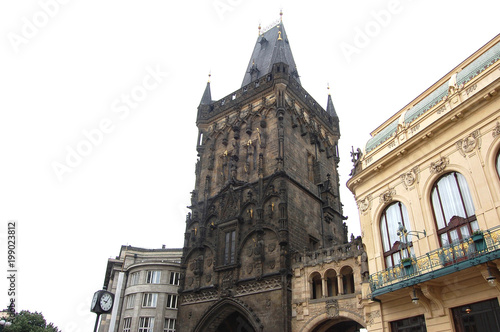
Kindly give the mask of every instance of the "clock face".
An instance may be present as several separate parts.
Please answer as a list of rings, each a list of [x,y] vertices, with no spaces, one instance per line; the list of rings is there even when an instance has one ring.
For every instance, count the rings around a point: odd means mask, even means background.
[[[108,311],[112,308],[113,303],[113,299],[111,295],[108,293],[104,293],[101,297],[100,302],[100,306],[102,310],[107,312]]]
[[[93,310],[94,309],[98,298],[98,293],[100,292],[96,292],[93,297],[91,305],[91,310]]]

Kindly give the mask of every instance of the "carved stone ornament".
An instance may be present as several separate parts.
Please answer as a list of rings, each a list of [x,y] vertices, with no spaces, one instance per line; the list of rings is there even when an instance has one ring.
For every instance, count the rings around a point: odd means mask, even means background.
[[[392,201],[393,197],[396,193],[396,192],[394,188],[389,188],[389,189],[381,194],[379,199],[380,203],[384,203],[384,204],[388,203]]]
[[[497,122],[495,128],[494,127],[492,133],[493,137],[496,137],[500,135],[500,122]]]
[[[303,313],[303,308],[302,303],[298,303],[294,304],[294,305],[297,315],[302,315]]]
[[[246,266],[246,270],[247,274],[251,274],[253,270],[253,264],[249,264]]]
[[[480,146],[480,135],[479,130],[476,130],[464,138],[459,140],[456,144],[458,150],[465,158],[466,154],[470,153],[476,149],[476,146],[479,150]]]
[[[366,314],[366,318],[365,320],[367,324],[369,326],[374,324],[374,320],[377,318],[380,318],[380,311],[378,310],[376,310],[372,312]]]
[[[418,179],[419,170],[418,165],[407,172],[402,174],[400,177],[402,181],[402,182],[406,189],[409,189],[409,187],[413,186]]]
[[[213,262],[213,258],[208,258],[207,257],[206,262],[207,267],[211,267]]]
[[[339,317],[339,307],[338,300],[327,300],[325,305],[326,311],[326,313],[329,318],[334,318]]]
[[[361,199],[357,201],[358,209],[362,212],[364,213],[365,212],[371,207],[372,196],[371,195],[367,195],[364,199]]]
[[[276,243],[270,243],[268,246],[268,250],[270,253],[274,252],[274,251],[276,248]]]
[[[438,174],[442,172],[446,167],[449,163],[449,159],[446,157],[441,157],[439,160],[430,164],[430,173],[433,174]]]

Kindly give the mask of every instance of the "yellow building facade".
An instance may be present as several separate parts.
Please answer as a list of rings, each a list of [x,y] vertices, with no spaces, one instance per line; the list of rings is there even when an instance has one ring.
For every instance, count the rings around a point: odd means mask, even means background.
[[[499,289],[500,239],[500,77],[500,35],[498,35],[375,130],[363,150],[354,153],[355,168],[347,185],[354,195],[358,205],[363,241],[368,256],[369,286],[363,289],[364,315],[369,331],[500,331]]]

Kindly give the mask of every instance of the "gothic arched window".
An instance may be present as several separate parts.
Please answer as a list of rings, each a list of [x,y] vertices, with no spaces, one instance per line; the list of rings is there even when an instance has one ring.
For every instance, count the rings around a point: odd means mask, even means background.
[[[435,219],[441,244],[441,246],[447,246],[460,241],[469,237],[473,231],[478,229],[478,225],[475,214],[475,209],[466,179],[462,174],[456,172],[452,172],[443,176],[434,184],[431,195],[432,205]]]
[[[408,250],[412,250],[412,245],[410,241],[408,244],[402,243],[400,238],[397,233],[401,224],[407,231],[411,231],[407,209],[406,209],[405,205],[400,202],[394,202],[385,209],[382,214],[380,224],[381,235],[383,246],[385,263],[387,268],[397,265],[401,259],[407,257],[408,254]]]

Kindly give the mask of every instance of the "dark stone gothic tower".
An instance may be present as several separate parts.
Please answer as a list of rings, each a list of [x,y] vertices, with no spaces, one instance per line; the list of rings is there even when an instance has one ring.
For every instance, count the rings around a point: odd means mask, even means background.
[[[291,331],[291,256],[295,253],[348,242],[339,195],[338,158],[339,121],[330,96],[328,96],[326,111],[313,99],[301,85],[284,26],[280,23],[259,36],[240,89],[217,101],[212,101],[209,82],[198,108],[197,125],[199,129],[197,148],[199,159],[196,165],[196,181],[186,225],[177,331],[213,332],[218,331]]]

